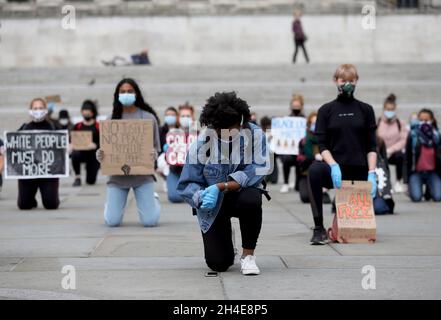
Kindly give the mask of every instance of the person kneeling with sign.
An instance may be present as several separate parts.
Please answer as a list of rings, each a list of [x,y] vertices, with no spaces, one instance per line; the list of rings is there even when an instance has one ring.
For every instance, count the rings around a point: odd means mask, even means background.
[[[202,111],[200,118],[201,125],[207,128],[200,134],[196,142],[191,145],[178,184],[178,192],[192,207],[196,212],[201,229],[207,266],[216,272],[225,272],[234,262],[234,251],[232,239],[231,217],[238,217],[241,231],[243,252],[241,260],[241,272],[245,275],[256,275],[260,273],[254,253],[262,224],[262,193],[267,195],[265,190],[261,188],[261,182],[268,173],[270,167],[266,150],[265,135],[259,127],[249,122],[250,118],[250,112],[249,107],[245,101],[239,98],[233,93],[217,93],[209,98]]]
[[[60,203],[59,196],[59,178],[37,178],[35,179],[18,179],[18,197],[17,204],[20,210],[29,210],[37,207],[37,201],[35,198],[37,191],[40,190],[43,206],[47,209],[57,209]],[[31,118],[31,121],[22,125],[18,130],[56,130],[54,124],[48,120],[48,110],[46,102],[43,98],[36,98],[31,101],[30,105],[29,114]]]
[[[345,64],[336,69],[334,80],[339,93],[336,99],[324,105],[319,109],[316,124],[315,133],[319,145],[319,149],[324,162],[316,162],[311,165],[308,172],[309,194],[315,227],[311,241],[311,245],[324,245],[328,240],[326,231],[323,225],[323,210],[322,199],[323,195],[322,188],[335,188],[340,189],[342,185],[342,180],[363,181],[367,180],[372,183],[371,196],[375,197],[377,186],[377,181],[375,172],[377,159],[376,146],[376,122],[373,107],[354,98],[354,92],[358,77],[356,67],[350,64]]]

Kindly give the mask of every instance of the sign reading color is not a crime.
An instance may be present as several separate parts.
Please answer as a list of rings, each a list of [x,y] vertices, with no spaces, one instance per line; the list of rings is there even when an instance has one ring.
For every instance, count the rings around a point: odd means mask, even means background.
[[[154,163],[151,154],[153,147],[153,120],[105,120],[100,122],[100,147],[104,154],[103,160],[101,163],[101,170],[104,175],[146,175],[154,173]]]
[[[5,145],[6,149],[5,174],[5,179],[24,179],[69,177],[68,131],[64,130],[51,131],[33,130],[28,131],[5,132]]]

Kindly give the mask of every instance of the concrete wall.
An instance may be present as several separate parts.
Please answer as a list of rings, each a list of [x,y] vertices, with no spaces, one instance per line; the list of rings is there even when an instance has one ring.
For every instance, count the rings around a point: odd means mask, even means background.
[[[1,21],[0,36],[0,67],[49,66],[77,66],[100,65],[100,60],[110,58],[116,55],[127,55],[148,47],[152,62],[158,65],[181,64],[281,64],[290,62],[293,49],[291,30],[291,16],[214,16],[174,17],[97,17],[77,18],[75,30],[64,30],[61,26],[61,19],[5,19]],[[304,29],[309,39],[306,43],[312,62],[327,62],[338,63],[343,61],[377,63],[399,63],[414,62],[418,63],[441,62],[441,34],[438,29],[441,24],[441,15],[389,15],[377,17],[375,30],[364,30],[361,25],[361,15],[319,15],[321,16],[303,16]]]

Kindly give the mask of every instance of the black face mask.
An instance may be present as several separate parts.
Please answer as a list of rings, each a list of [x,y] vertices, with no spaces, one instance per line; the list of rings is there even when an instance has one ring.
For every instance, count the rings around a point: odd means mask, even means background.
[[[89,121],[94,118],[92,117],[94,116],[83,116],[84,120]]]
[[[292,109],[291,111],[292,115],[297,116],[299,116],[301,114],[301,110],[299,109]]]

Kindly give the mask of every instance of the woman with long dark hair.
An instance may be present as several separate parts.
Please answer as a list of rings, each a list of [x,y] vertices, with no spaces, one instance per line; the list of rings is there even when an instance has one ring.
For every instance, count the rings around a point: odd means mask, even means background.
[[[112,226],[117,226],[121,225],[128,194],[131,188],[134,191],[140,222],[146,227],[155,226],[159,220],[160,210],[160,204],[154,192],[154,183],[155,179],[153,175],[130,175],[126,176],[110,176],[107,185],[107,197],[104,214],[104,218],[107,225]],[[112,119],[116,120],[121,119],[127,120],[132,119],[146,119],[153,120],[153,142],[154,148],[151,153],[154,161],[157,154],[160,150],[160,142],[159,137],[158,122],[156,114],[152,107],[145,102],[138,84],[132,79],[123,79],[118,84],[115,89],[113,106]],[[102,161],[105,156],[103,150],[97,149],[97,161]]]

